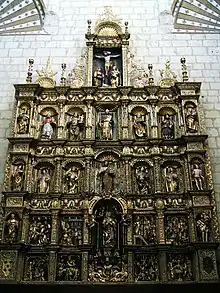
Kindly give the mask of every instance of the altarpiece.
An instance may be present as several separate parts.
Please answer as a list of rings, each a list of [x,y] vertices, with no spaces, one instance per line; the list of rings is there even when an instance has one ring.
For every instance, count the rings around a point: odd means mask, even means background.
[[[80,58],[73,70],[67,76],[66,64],[62,64],[61,83],[56,85],[50,63],[38,73],[38,80],[32,83],[33,60],[29,60],[30,66],[26,84],[15,84],[15,106],[6,164],[0,227],[0,279],[27,283],[64,282],[94,283],[181,282],[215,280],[219,279],[216,254],[219,243],[219,232],[209,155],[205,132],[203,112],[199,101],[201,83],[189,82],[186,67],[186,60],[182,57],[182,81],[178,81],[169,61],[160,71],[161,77],[156,85],[152,65],[148,65],[148,72],[135,62],[129,48],[128,22],[123,26],[118,18],[107,9],[97,22],[93,31],[89,20],[86,36],[86,54]]]

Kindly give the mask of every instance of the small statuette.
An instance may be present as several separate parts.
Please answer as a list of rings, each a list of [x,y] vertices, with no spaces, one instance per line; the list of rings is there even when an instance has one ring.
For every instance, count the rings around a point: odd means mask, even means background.
[[[51,170],[48,168],[43,168],[39,170],[39,173],[37,183],[38,183],[37,187],[37,191],[40,193],[49,193],[50,189],[51,177],[50,172],[51,174]]]
[[[165,188],[166,192],[176,192],[178,189],[178,176],[175,169],[173,167],[169,166],[164,169],[165,179]]]
[[[165,114],[163,118],[162,117],[161,126],[161,136],[165,139],[173,139],[174,137],[174,127],[173,116],[169,115],[170,114]]]
[[[28,83],[32,83],[32,75],[33,69],[34,59],[29,59],[29,65],[27,75],[26,82]]]

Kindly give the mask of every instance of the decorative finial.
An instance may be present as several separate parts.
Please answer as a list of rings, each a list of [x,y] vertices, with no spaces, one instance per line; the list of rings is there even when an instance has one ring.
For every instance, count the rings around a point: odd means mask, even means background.
[[[29,59],[29,65],[27,75],[26,81],[27,83],[31,83],[32,81],[32,75],[33,69],[34,59]]]
[[[91,20],[87,20],[88,27],[87,30],[87,34],[91,34],[91,25],[92,21]]]
[[[126,21],[125,24],[125,35],[129,34],[128,31],[128,21]]]
[[[66,64],[64,63],[62,64],[61,65],[62,71],[61,75],[61,79],[60,84],[61,86],[65,86],[66,84],[65,72],[66,68]]]
[[[37,81],[40,85],[46,88],[49,88],[54,86],[55,85],[54,76],[58,73],[56,72],[54,73],[51,67],[51,60],[49,56],[47,62],[46,67],[36,71],[39,77]]]
[[[186,59],[183,57],[182,59],[181,57],[181,61],[180,59],[182,66],[182,70],[183,82],[187,82],[188,80],[188,76],[186,63]]]
[[[152,64],[148,64],[149,76],[149,86],[153,86],[154,84],[153,72],[153,68]]]

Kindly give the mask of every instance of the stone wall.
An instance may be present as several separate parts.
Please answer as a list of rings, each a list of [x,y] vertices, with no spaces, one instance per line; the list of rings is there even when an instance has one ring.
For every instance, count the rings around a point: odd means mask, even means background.
[[[95,0],[71,0],[65,1],[45,0],[47,11],[43,35],[32,35],[0,36],[0,97],[0,182],[2,182],[4,173],[4,166],[7,148],[7,142],[6,137],[10,135],[10,125],[14,100],[14,91],[13,84],[25,82],[29,58],[33,58],[35,62],[34,69],[41,69],[46,63],[48,56],[51,56],[54,71],[60,72],[61,63],[67,63],[67,71],[73,68],[78,56],[82,54],[85,44],[84,34],[87,28],[87,19],[91,19],[94,23],[99,14],[103,12],[103,6],[111,5],[115,13],[119,14],[123,22],[128,20],[131,37],[131,51],[135,56],[135,60],[141,63],[146,70],[149,63],[153,64],[155,72],[155,79],[159,78],[158,69],[162,69],[167,60],[171,60],[172,68],[179,76],[181,81],[180,62],[180,57],[186,57],[190,81],[202,81],[202,95],[201,102],[204,108],[213,168],[216,197],[220,208],[220,86],[220,34],[180,34],[172,32],[172,18],[170,14],[172,0],[123,0],[119,1]],[[57,82],[61,76],[58,72]]]

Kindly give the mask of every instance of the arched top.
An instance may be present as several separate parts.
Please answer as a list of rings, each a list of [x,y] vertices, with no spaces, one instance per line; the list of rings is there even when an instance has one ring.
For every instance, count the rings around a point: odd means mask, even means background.
[[[44,4],[42,0],[10,0],[12,1],[3,0],[0,6],[0,16],[1,14],[0,23],[0,35],[17,34],[25,34],[42,33],[41,29],[42,29],[43,22],[45,15],[45,8]]]
[[[208,0],[204,1],[194,0],[190,1],[186,0],[174,0],[172,7],[172,14],[174,15],[175,19],[174,27],[177,32],[186,33],[215,33],[220,32],[220,17],[219,1],[215,0]]]
[[[106,199],[104,199],[98,196],[95,197],[90,201],[89,206],[89,214],[93,214],[95,206],[97,206],[97,205],[100,201],[104,201],[113,200],[117,202],[120,206],[122,209],[122,214],[125,215],[127,214],[127,205],[124,199],[120,198],[116,197],[118,198],[113,197]]]
[[[122,35],[122,29],[118,24],[111,21],[105,21],[101,23],[95,28],[95,34],[99,37],[118,37],[121,33]]]

